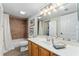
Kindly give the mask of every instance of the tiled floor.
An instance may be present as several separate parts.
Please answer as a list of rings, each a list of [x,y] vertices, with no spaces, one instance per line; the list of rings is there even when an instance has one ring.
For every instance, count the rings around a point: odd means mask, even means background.
[[[16,48],[16,49],[9,51],[3,55],[6,56],[28,56],[28,50],[23,52],[22,51],[21,53],[19,48]]]

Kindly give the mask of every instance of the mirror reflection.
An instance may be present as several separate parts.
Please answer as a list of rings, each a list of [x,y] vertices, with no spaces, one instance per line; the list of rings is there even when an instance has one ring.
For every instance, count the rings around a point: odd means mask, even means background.
[[[55,8],[55,11],[53,11],[53,10],[48,12],[47,14],[43,14],[38,17],[40,17],[38,21],[38,28],[39,26],[38,31],[38,35],[45,35],[49,36],[62,37],[66,39],[64,40],[78,40],[78,19],[77,8],[77,4],[75,3],[64,3],[66,4],[62,4],[61,6]]]

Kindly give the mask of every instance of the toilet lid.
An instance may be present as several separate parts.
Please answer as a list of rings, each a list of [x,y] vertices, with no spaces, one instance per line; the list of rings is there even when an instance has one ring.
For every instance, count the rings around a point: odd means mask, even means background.
[[[26,45],[28,45],[28,41],[21,41],[20,44],[21,46]]]

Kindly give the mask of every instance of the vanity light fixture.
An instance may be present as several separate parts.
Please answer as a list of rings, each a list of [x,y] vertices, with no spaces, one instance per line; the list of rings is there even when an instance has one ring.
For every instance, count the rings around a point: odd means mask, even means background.
[[[53,3],[55,4],[50,4],[45,7],[41,10],[40,15],[46,16],[48,13],[50,16],[51,12],[51,11],[56,12],[57,10],[57,8],[64,9],[64,7],[60,5],[63,5],[63,3]]]
[[[20,11],[20,14],[25,15],[27,13],[24,11]]]

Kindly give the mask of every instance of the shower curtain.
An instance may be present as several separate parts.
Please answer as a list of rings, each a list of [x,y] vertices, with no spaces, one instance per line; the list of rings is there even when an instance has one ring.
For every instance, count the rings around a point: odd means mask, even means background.
[[[3,8],[1,2],[0,4],[0,56],[4,55],[3,54],[4,49],[3,38]]]
[[[3,17],[3,21],[4,19],[3,24],[3,28],[4,26],[3,30],[4,42],[4,44],[5,52],[10,50],[13,49],[12,42],[11,34],[10,29],[9,16],[8,14],[4,14]]]

